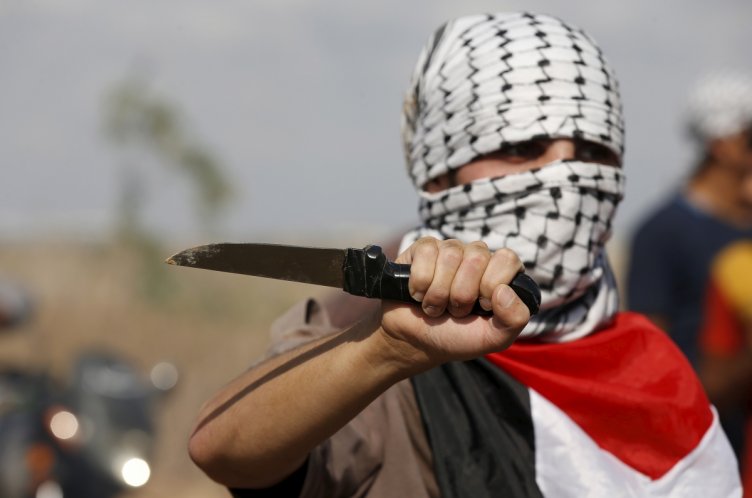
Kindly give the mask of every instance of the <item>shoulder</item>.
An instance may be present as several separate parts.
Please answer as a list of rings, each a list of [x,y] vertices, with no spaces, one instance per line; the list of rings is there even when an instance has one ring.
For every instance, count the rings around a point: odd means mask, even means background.
[[[632,232],[631,243],[633,250],[648,249],[652,250],[663,241],[667,244],[675,244],[675,237],[686,231],[687,225],[692,223],[692,212],[681,194],[677,194],[646,216],[641,219]]]
[[[691,210],[686,201],[680,193],[677,193],[643,218],[637,226],[635,233],[638,236],[643,233],[651,232],[657,230],[664,230],[671,227],[678,221],[682,221],[691,217]]]

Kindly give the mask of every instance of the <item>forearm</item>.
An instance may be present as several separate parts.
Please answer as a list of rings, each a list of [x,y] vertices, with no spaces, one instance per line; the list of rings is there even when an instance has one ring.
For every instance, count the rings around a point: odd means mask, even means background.
[[[400,380],[444,362],[474,358],[493,351],[501,351],[511,344],[530,319],[530,311],[508,284],[523,267],[521,260],[512,251],[500,250],[492,254],[481,243],[464,246],[457,241],[440,241],[424,238],[413,244],[401,263],[411,264],[410,292],[422,297],[422,306],[386,301],[366,319],[340,334],[329,337],[267,362],[247,372],[228,385],[202,409],[197,427],[190,441],[191,458],[211,477],[226,486],[242,488],[266,487],[278,482],[297,468],[313,448],[343,426],[390,386]],[[493,316],[468,315],[476,299],[486,306]]]
[[[191,438],[189,451],[195,462],[214,480],[231,487],[263,487],[276,483],[298,467],[312,449],[343,426],[387,388],[407,375],[406,369],[390,355],[389,346],[383,342],[381,334],[374,334],[379,325],[373,320],[368,320],[338,335],[325,338],[264,363],[240,376],[219,392],[201,411],[198,424]]]

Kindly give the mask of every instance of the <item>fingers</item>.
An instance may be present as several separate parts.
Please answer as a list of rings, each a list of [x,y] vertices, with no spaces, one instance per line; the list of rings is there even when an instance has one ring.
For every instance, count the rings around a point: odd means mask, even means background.
[[[507,248],[503,248],[493,253],[491,258],[480,282],[480,305],[487,310],[492,310],[492,299],[493,293],[499,285],[509,283],[517,273],[524,270],[524,265],[516,253]]]
[[[410,273],[409,286],[410,295],[417,301],[422,302],[427,291],[430,286],[433,279],[439,250],[439,241],[432,238],[424,237],[413,243],[407,251],[397,259],[397,262],[407,263],[411,265]]]
[[[469,314],[479,297],[479,287],[485,274],[489,269],[488,265],[492,259],[492,255],[484,242],[475,242],[465,246],[462,261],[451,284],[448,310],[453,316],[460,317]]]
[[[495,289],[492,296],[493,317],[490,322],[494,328],[503,332],[512,332],[511,337],[516,337],[519,332],[523,329],[530,319],[530,311],[510,286],[503,284],[499,284]]]
[[[432,238],[421,238],[411,247],[410,251],[411,268],[410,273],[409,288],[412,298],[421,302],[424,313],[430,316],[437,317],[444,313],[448,304],[453,281],[458,270],[463,261],[464,249],[462,244],[456,240],[444,240],[440,241]]]
[[[504,249],[491,253],[485,243],[480,241],[467,244],[463,244],[456,240],[439,240],[427,237],[415,242],[398,260],[412,265],[409,286],[411,296],[416,300],[421,302],[424,313],[433,317],[438,317],[446,311],[456,317],[463,317],[470,313],[477,299],[485,310],[496,310],[503,306],[497,301],[505,295],[498,295],[498,288],[502,286],[512,293],[512,297],[520,301],[507,285],[518,272],[524,268],[520,259],[512,250]]]

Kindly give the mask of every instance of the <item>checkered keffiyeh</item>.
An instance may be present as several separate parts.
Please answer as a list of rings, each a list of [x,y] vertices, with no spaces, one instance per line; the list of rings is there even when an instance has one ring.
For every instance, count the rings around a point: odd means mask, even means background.
[[[465,16],[447,23],[435,32],[420,55],[405,99],[402,123],[403,142],[409,173],[418,189],[429,180],[462,166],[480,155],[496,151],[502,144],[527,140],[537,137],[562,138],[580,137],[607,146],[620,155],[623,150],[623,121],[616,77],[595,43],[586,33],[550,16],[523,13]]]
[[[543,340],[566,341],[587,335],[614,315],[618,308],[617,286],[603,248],[611,233],[611,221],[624,190],[624,175],[617,167],[573,161],[558,161],[537,170],[480,180],[433,194],[421,190],[425,182],[458,168],[481,155],[498,150],[503,144],[541,138],[580,138],[607,146],[621,156],[623,149],[623,122],[617,81],[600,50],[587,34],[552,17],[525,13],[467,16],[445,24],[432,36],[420,56],[407,96],[403,116],[403,139],[409,172],[421,197],[420,212],[424,225],[405,235],[403,248],[422,236],[486,242],[492,250],[507,247],[517,252],[542,290],[542,308],[523,331],[522,337],[540,336]]]

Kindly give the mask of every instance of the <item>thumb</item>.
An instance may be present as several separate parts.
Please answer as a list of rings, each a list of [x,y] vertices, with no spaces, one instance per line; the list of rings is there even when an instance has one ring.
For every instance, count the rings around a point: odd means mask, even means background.
[[[491,327],[508,339],[514,340],[519,334],[529,321],[531,316],[528,307],[517,295],[511,287],[505,284],[500,284],[494,291],[492,298],[493,312],[494,314],[490,322]]]

